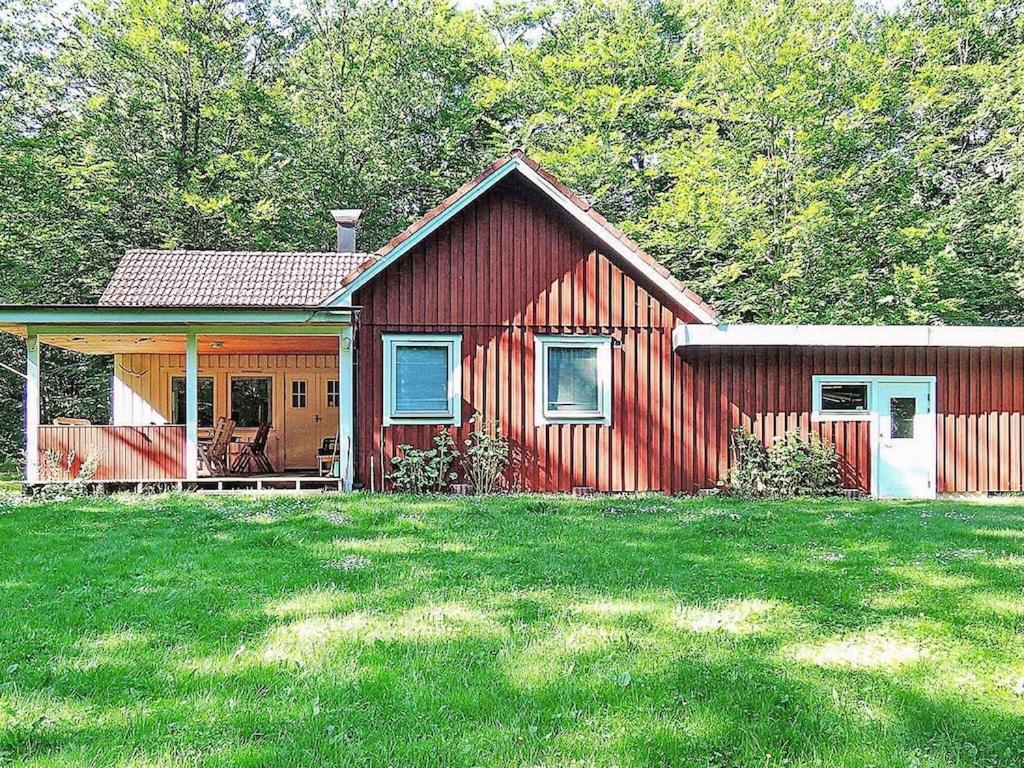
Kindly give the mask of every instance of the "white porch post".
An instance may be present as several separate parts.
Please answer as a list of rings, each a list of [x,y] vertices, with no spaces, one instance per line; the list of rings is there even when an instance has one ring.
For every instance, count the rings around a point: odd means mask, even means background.
[[[339,476],[344,482],[346,492],[352,489],[354,474],[354,449],[353,434],[354,412],[354,370],[353,357],[354,335],[352,326],[346,326],[339,335],[339,414],[338,447],[340,466]]]
[[[27,369],[25,407],[26,450],[25,465],[25,481],[32,484],[39,482],[39,435],[40,413],[40,346],[38,338],[34,331],[30,330],[27,337]]]
[[[186,479],[195,480],[198,476],[198,354],[197,335],[193,332],[189,332],[186,337],[185,385],[186,393],[186,442],[185,447]]]

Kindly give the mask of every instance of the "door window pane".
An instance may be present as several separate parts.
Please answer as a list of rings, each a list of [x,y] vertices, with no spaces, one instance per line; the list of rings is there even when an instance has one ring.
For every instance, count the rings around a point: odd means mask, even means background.
[[[821,384],[821,412],[862,412],[868,410],[868,385],[863,383],[835,383],[835,384]]]
[[[916,415],[916,397],[891,397],[890,402],[890,437],[894,439],[912,439],[914,435],[914,419]]]
[[[577,413],[595,413],[599,411],[599,391],[597,357],[598,350],[594,347],[583,347],[573,346],[559,347],[553,346],[548,348],[547,374],[547,409],[552,412]]]
[[[291,391],[292,407],[297,409],[306,408],[307,404],[307,382],[304,380],[293,380],[291,383]]]
[[[198,427],[212,427],[214,423],[214,381],[212,377],[198,377]],[[186,424],[186,383],[184,377],[172,377],[172,424]]]
[[[449,367],[449,346],[398,345],[395,350],[394,387],[394,411],[398,414],[437,413],[449,413],[448,379]]]
[[[339,380],[335,379],[327,380],[326,391],[326,406],[329,408],[335,408],[339,407],[340,395]]]
[[[272,382],[269,377],[231,378],[231,417],[237,427],[257,427],[263,422],[271,422],[271,400]]]

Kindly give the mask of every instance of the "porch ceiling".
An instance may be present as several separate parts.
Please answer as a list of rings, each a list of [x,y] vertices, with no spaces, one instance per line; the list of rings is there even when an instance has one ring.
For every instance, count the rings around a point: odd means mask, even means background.
[[[185,354],[185,336],[174,334],[57,334],[39,336],[40,343],[86,354],[100,355],[121,354]],[[338,337],[333,335],[286,336],[276,335],[211,335],[198,336],[198,350],[200,354],[338,354]]]

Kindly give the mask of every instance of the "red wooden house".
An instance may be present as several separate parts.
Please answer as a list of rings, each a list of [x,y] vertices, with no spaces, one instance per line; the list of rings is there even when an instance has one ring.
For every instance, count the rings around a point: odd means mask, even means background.
[[[338,250],[330,253],[219,253],[188,251],[132,251],[125,255],[98,305],[0,307],[0,328],[27,339],[27,481],[38,484],[46,453],[99,455],[98,479],[121,482],[161,481],[247,485],[321,483],[379,488],[399,444],[427,446],[439,428],[450,428],[461,444],[474,411],[499,421],[514,450],[506,482],[511,489],[691,492],[716,485],[730,466],[729,431],[743,426],[767,442],[791,429],[815,430],[837,445],[848,485],[876,495],[926,497],[939,493],[1020,491],[1023,481],[1021,426],[1024,409],[1024,329],[976,327],[730,326],[719,324],[712,309],[578,197],[518,151],[497,162],[375,254],[358,254],[353,240],[357,211],[337,211]],[[114,356],[112,425],[39,424],[39,344]],[[206,476],[199,460],[201,439],[219,416],[232,418],[242,442],[264,422],[271,424],[266,452],[276,471],[254,478]],[[327,480],[310,477],[325,439],[335,452]]]

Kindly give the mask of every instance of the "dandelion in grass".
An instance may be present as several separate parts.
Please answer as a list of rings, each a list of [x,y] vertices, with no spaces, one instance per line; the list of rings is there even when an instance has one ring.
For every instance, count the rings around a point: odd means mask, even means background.
[[[364,556],[352,554],[339,559],[330,561],[326,563],[327,567],[337,570],[344,571],[355,571],[364,569],[369,567],[371,563],[370,559]]]
[[[335,525],[347,525],[352,522],[352,518],[348,515],[339,511],[327,511],[322,516],[324,520]]]

